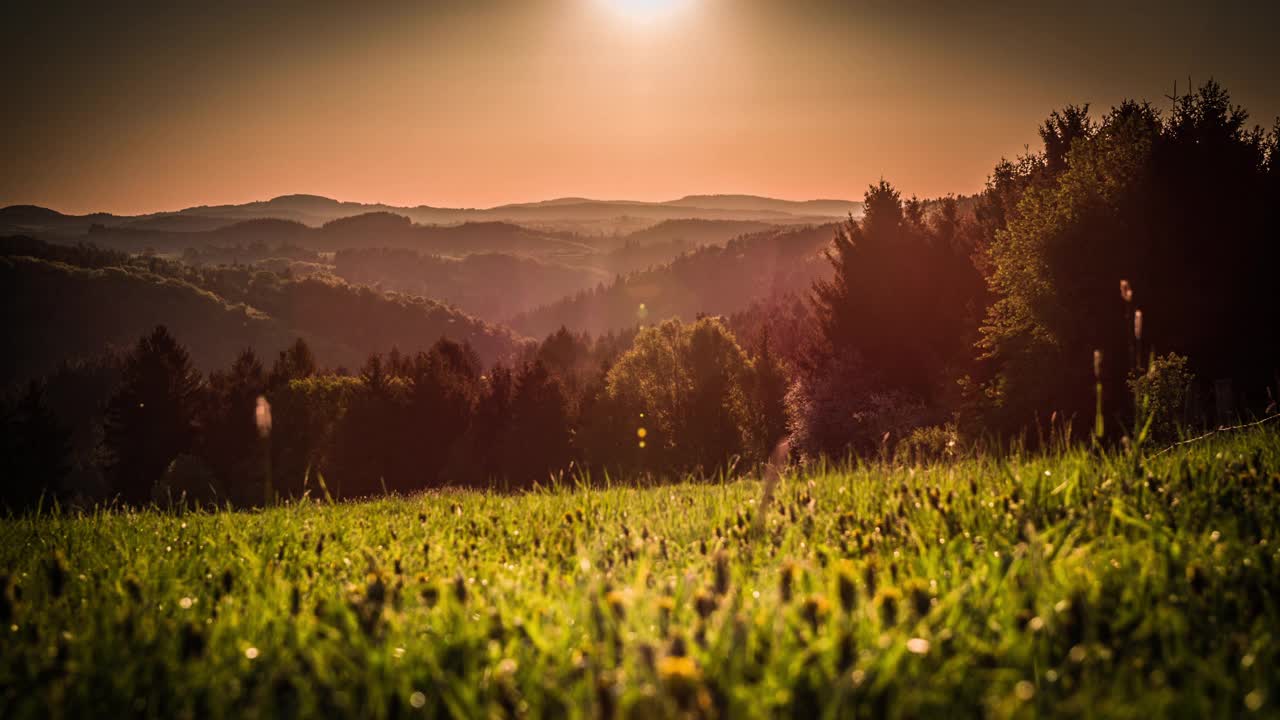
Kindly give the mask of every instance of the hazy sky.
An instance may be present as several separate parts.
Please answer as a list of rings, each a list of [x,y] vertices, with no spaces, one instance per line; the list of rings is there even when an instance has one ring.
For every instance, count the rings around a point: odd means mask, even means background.
[[[0,13],[0,79],[6,96],[0,122],[0,205],[31,203],[77,213],[96,210],[130,213],[253,200],[297,192],[406,205],[483,206],[564,196],[658,200],[691,193],[742,192],[789,198],[859,198],[868,184],[884,176],[909,194],[928,196],[979,190],[996,161],[1037,143],[1036,126],[1055,106],[1084,101],[1103,111],[1125,97],[1148,98],[1167,108],[1174,81],[1219,79],[1264,127],[1280,113],[1280,4],[1216,2],[1195,6],[1179,2],[953,3],[810,0],[463,0],[405,3],[69,3],[8,3]]]

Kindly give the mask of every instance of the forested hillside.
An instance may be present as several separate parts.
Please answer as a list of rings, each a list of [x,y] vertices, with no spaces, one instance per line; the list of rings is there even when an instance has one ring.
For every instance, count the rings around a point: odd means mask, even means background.
[[[4,358],[2,380],[6,384],[52,371],[59,361],[95,355],[110,347],[125,348],[159,323],[174,329],[190,347],[196,366],[205,370],[225,366],[248,346],[270,355],[300,337],[312,344],[321,362],[330,367],[359,367],[371,347],[411,352],[428,347],[442,336],[469,343],[488,363],[512,353],[517,340],[510,332],[477,320],[453,308],[419,297],[384,293],[332,279],[312,278],[294,279],[244,267],[198,268],[154,259],[134,258],[90,248],[65,248],[27,239],[8,239],[0,245],[1,294],[11,344],[25,349]]]
[[[620,277],[606,287],[592,289],[517,317],[511,322],[515,330],[540,337],[563,325],[578,331],[597,334],[670,318],[692,319],[699,314],[727,315],[747,307],[754,300],[791,291],[802,291],[831,270],[821,253],[835,235],[835,224],[763,231],[737,238],[721,246],[706,246],[673,260],[670,264]]]

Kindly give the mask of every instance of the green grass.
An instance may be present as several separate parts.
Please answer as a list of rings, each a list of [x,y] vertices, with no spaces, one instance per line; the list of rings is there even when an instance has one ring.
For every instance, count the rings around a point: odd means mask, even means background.
[[[1205,717],[1276,716],[1280,695],[1280,583],[1276,521],[1280,516],[1280,434],[1259,430],[1191,445],[1146,461],[1074,451],[1050,457],[969,460],[926,468],[823,468],[783,480],[767,508],[760,481],[545,492],[514,496],[456,491],[354,504],[297,503],[261,512],[48,514],[0,521],[0,566],[8,575],[0,617],[0,716],[186,717],[583,716],[1012,716]]]

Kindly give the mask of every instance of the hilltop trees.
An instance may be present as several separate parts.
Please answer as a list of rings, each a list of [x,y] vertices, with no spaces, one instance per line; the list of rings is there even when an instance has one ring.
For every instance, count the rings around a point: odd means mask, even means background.
[[[34,506],[48,489],[56,490],[71,469],[71,433],[49,409],[44,383],[32,381],[20,396],[0,407],[0,484],[0,509],[20,510]]]
[[[827,256],[833,268],[833,278],[815,282],[812,299],[817,328],[790,399],[794,445],[805,454],[841,455],[849,449],[870,450],[888,433],[896,436],[917,425],[946,418],[955,378],[967,363],[982,296],[981,278],[968,257],[972,249],[961,240],[959,215],[953,198],[946,200],[935,214],[927,218],[919,201],[903,201],[897,190],[883,180],[865,193],[865,216],[860,220],[851,219],[837,233]]]
[[[37,350],[0,361],[0,376],[11,380],[136,330],[120,299],[206,318],[187,340],[196,358],[223,358],[204,384],[187,352],[161,327],[143,337],[125,360],[86,365],[63,360],[58,371],[5,409],[6,474],[62,478],[65,494],[103,485],[90,468],[100,444],[107,478],[126,502],[145,502],[177,487],[239,502],[259,502],[268,487],[289,496],[323,492],[342,497],[452,485],[528,487],[568,470],[659,477],[753,467],[783,444],[808,457],[884,452],[922,426],[956,423],[917,434],[917,439],[1014,434],[1049,418],[1082,420],[1094,416],[1094,350],[1098,351],[1106,428],[1117,437],[1152,416],[1152,438],[1175,438],[1212,382],[1221,415],[1265,408],[1277,376],[1280,306],[1275,274],[1280,247],[1280,122],[1269,132],[1247,126],[1247,114],[1210,82],[1163,112],[1128,100],[1096,119],[1085,105],[1056,110],[1040,127],[1043,149],[997,165],[980,197],[920,202],[883,181],[867,189],[864,216],[838,226],[822,259],[832,226],[767,231],[708,248],[524,317],[527,327],[558,328],[539,343],[525,342],[436,303],[318,278],[304,280],[238,267],[201,267],[18,239],[0,244],[0,274],[8,278],[6,315]],[[269,372],[246,345],[278,347],[305,332],[318,350],[299,340],[275,356]],[[252,417],[261,398],[276,418],[270,438],[261,438]],[[333,363],[368,357],[357,376],[322,369],[316,354]],[[28,504],[39,494],[19,481],[5,490],[6,503]],[[731,319],[663,320],[718,309],[739,311]],[[404,337],[411,351],[371,352]],[[590,338],[585,328],[629,327]],[[62,329],[73,320],[85,326],[78,336]],[[400,254],[368,252],[393,265]]]
[[[251,349],[246,349],[237,358],[228,371],[216,371],[209,376],[206,401],[203,408],[199,448],[200,454],[217,480],[221,494],[225,496],[228,488],[235,487],[241,496],[234,498],[242,503],[255,502],[262,498],[263,485],[268,482],[265,450],[255,420],[255,412],[258,401],[267,390],[267,378],[262,364]]]
[[[1124,102],[1094,124],[1078,110],[1046,132],[1046,150],[995,182],[986,193],[1009,211],[987,247],[990,289],[996,298],[982,327],[982,345],[993,371],[984,388],[992,402],[984,420],[992,427],[1011,432],[1054,411],[1079,418],[1092,416],[1092,351],[1102,349],[1107,412],[1132,421],[1125,391],[1127,375],[1146,365],[1142,357],[1133,357],[1133,309],[1142,309],[1146,322],[1144,343],[1189,356],[1196,377],[1237,379],[1260,407],[1263,389],[1273,381],[1274,354],[1258,349],[1280,347],[1280,301],[1274,276],[1280,235],[1274,210],[1276,197],[1265,133],[1246,126],[1247,114],[1213,81],[1179,99],[1167,118],[1146,103]],[[1117,287],[1125,279],[1133,295],[1127,302]],[[1006,201],[1002,184],[1020,188]]]
[[[200,375],[193,367],[188,353],[163,326],[158,326],[148,335],[139,340],[135,348],[125,359],[120,387],[109,402],[105,428],[105,447],[108,452],[107,471],[116,493],[126,502],[143,503],[150,500],[153,486],[158,483],[172,459],[191,450],[197,436],[196,422],[203,396],[203,387]]]
[[[631,349],[610,369],[606,379],[608,399],[630,419],[631,428],[620,428],[643,452],[639,454],[643,468],[658,470],[686,468],[710,473],[727,466],[738,456],[749,462],[762,457],[764,440],[756,436],[751,389],[751,368],[749,360],[719,319],[703,318],[688,326],[674,319],[639,332]]]

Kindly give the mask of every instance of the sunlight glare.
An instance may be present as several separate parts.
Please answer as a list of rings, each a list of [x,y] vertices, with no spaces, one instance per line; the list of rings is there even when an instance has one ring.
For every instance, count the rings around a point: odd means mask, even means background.
[[[648,23],[669,17],[684,6],[688,4],[690,0],[601,0],[604,4],[608,5],[614,12],[626,19],[639,23]]]

